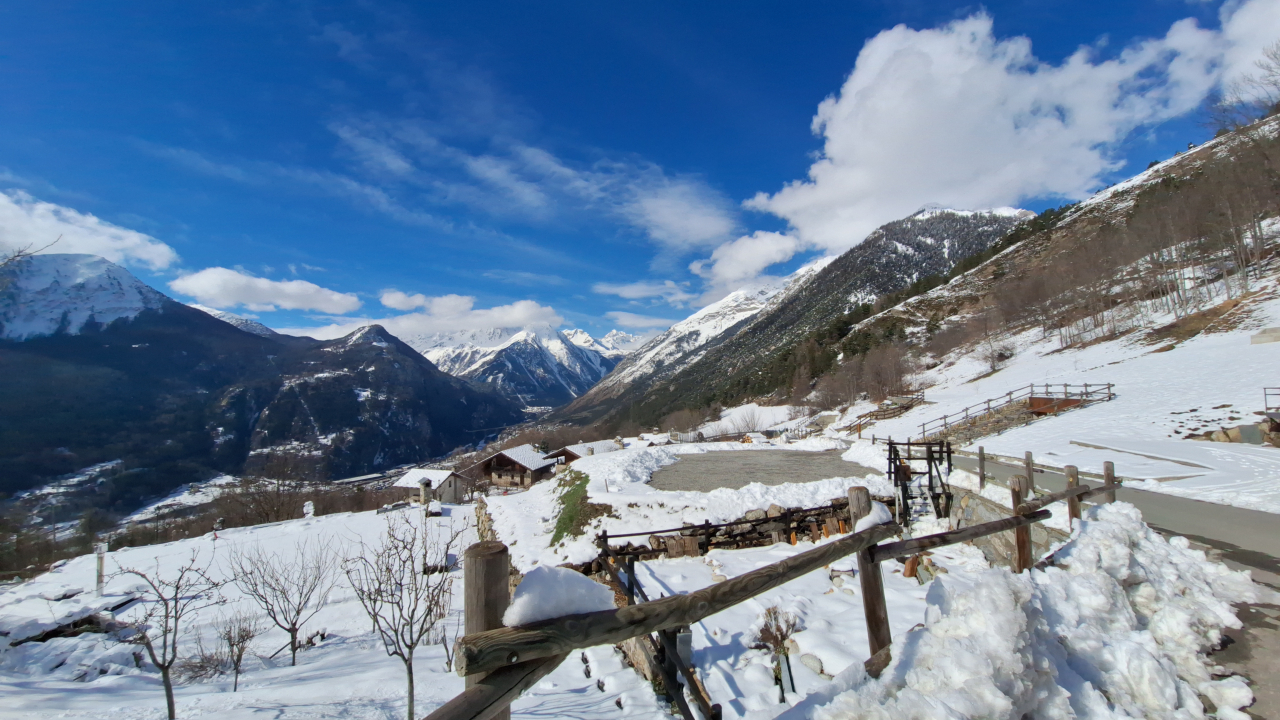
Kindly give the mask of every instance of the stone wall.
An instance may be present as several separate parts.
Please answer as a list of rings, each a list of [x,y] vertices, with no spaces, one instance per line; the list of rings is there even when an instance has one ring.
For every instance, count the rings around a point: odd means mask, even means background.
[[[954,497],[952,515],[953,528],[958,529],[1006,518],[1013,514],[1010,509],[970,491],[953,486]],[[971,541],[973,545],[981,550],[989,563],[994,566],[1011,567],[1014,550],[1014,530],[1008,530]],[[1047,527],[1042,523],[1031,524],[1031,534],[1034,558],[1038,560],[1046,554],[1051,546],[1065,541],[1069,535],[1059,530]]]

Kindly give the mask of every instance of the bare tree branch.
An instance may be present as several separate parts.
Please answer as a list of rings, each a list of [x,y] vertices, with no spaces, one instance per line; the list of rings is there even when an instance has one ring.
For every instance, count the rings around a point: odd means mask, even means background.
[[[290,640],[291,664],[295,665],[300,628],[325,606],[337,580],[338,575],[334,552],[328,543],[321,541],[302,540],[296,545],[293,553],[269,552],[259,546],[233,549],[230,560],[235,582],[240,589],[260,606],[275,625],[288,633]]]
[[[422,526],[403,516],[389,519],[386,531],[379,545],[370,549],[362,544],[360,555],[345,560],[344,566],[356,596],[372,621],[388,655],[400,658],[405,667],[408,685],[407,720],[414,720],[414,693],[413,659],[416,646],[433,640],[433,631],[449,610],[452,594],[452,578],[449,573],[456,567],[456,558],[450,559],[451,551],[455,550],[462,532],[452,527]]]
[[[143,582],[142,601],[148,605],[142,617],[131,625],[136,632],[134,639],[145,647],[152,663],[160,672],[165,692],[169,719],[174,720],[176,713],[171,671],[178,657],[178,640],[183,621],[193,612],[225,601],[218,592],[224,583],[208,575],[208,564],[199,563],[199,552],[193,550],[187,562],[172,574],[163,572],[157,558],[155,569],[148,571],[132,568],[119,567],[114,576],[133,576]]]

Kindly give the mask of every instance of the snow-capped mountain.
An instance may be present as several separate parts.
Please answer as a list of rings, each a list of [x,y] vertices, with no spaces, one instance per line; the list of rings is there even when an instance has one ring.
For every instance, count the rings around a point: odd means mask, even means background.
[[[439,456],[525,418],[518,405],[506,398],[446,373],[377,325],[329,342],[247,329],[243,318],[221,318],[171,299],[132,276],[127,270],[96,256],[48,254],[23,258],[0,269],[0,493],[12,494],[84,467],[123,458],[124,466],[103,506],[128,509],[151,494],[220,473],[317,480],[358,475]]]
[[[195,308],[244,331],[264,337],[279,335],[274,330],[252,319],[224,311],[193,303],[189,306]]]
[[[811,334],[850,310],[853,306],[902,289],[925,276],[946,274],[961,259],[985,250],[1032,213],[1011,208],[973,211],[928,207],[910,216],[881,226],[859,244],[838,257],[820,259],[771,284],[741,289],[678,323],[637,350],[592,391],[562,411],[561,417],[575,421],[593,420],[622,408],[644,408],[647,417],[661,417],[696,396],[704,401],[730,383],[755,374],[777,356],[795,347]]]
[[[771,304],[788,296],[788,290],[796,288],[828,264],[832,259],[823,258],[799,269],[787,277],[763,282],[737,290],[722,299],[703,308],[644,344],[619,364],[615,371],[603,380],[592,394],[608,396],[616,389],[624,388],[634,382],[668,376],[696,361],[708,345],[759,313]]]
[[[159,310],[168,298],[140,281],[123,268],[99,256],[84,254],[42,254],[24,258],[5,268],[0,283],[0,337],[15,340],[58,334],[78,334],[89,324],[105,326],[117,321],[133,319],[146,310]]]
[[[528,406],[556,406],[564,404],[585,393],[613,369],[626,352],[604,346],[582,330],[571,330],[562,333],[546,325],[528,328],[475,330],[405,337],[405,342],[418,351],[447,373],[490,385],[499,392]]]

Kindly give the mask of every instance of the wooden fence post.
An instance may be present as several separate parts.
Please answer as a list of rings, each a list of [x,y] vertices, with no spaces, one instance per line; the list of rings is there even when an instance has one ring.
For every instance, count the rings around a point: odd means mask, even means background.
[[[878,652],[892,644],[882,578],[879,563],[873,559],[871,549],[866,549],[857,554],[860,582],[864,605],[864,613],[867,629],[870,655],[874,657]],[[849,506],[851,522],[856,530],[857,521],[871,512],[871,502],[869,492],[865,487],[855,486],[848,489]]]
[[[1117,485],[1115,477],[1114,464],[1112,461],[1105,461],[1103,465],[1104,483],[1108,490],[1103,496],[1103,503],[1110,503],[1115,502],[1116,498],[1115,489]]]
[[[1081,519],[1080,501],[1078,497],[1072,495],[1067,501],[1070,528],[1078,527]],[[1064,468],[1067,480],[1067,489],[1073,489],[1079,486],[1078,468],[1073,465],[1068,465]]]
[[[1030,530],[1029,526],[1023,525],[1015,529],[1015,551],[1013,561],[1013,568],[1016,574],[1028,569],[1033,565],[1033,556]],[[1016,475],[1011,478],[1010,486],[1013,514],[1018,515],[1018,508],[1026,499],[1030,499],[1029,481],[1022,476]]]
[[[467,635],[503,628],[502,618],[510,602],[510,569],[509,550],[505,544],[494,541],[485,541],[470,546],[464,553],[464,628]],[[486,675],[477,673],[466,677],[466,687],[470,688],[482,680]],[[496,720],[510,720],[509,706],[492,716]]]
[[[1025,476],[1027,481],[1026,487],[1024,488],[1025,494],[1024,500],[1029,500],[1035,489],[1034,476],[1034,470],[1033,455],[1031,451],[1026,451],[1024,457]]]
[[[978,451],[978,464],[979,486],[979,493],[985,488],[985,450],[983,446],[979,446]]]
[[[108,542],[100,542],[95,544],[96,560],[96,596],[101,597],[103,593],[105,576],[104,572],[105,560],[105,555],[108,550]]]

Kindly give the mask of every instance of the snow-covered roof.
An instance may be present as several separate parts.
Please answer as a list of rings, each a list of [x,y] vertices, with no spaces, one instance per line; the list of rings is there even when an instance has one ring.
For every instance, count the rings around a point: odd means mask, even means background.
[[[392,487],[405,488],[418,488],[422,480],[428,480],[430,487],[436,488],[447,479],[454,472],[449,470],[422,468],[408,470],[399,480],[394,483]]]
[[[654,440],[646,437],[639,437],[623,438],[623,443],[626,448],[639,448],[650,447],[656,444]],[[664,444],[668,440],[664,435],[662,438]]]
[[[615,451],[622,449],[615,440],[603,440],[569,445],[551,454],[558,455],[567,451],[580,458],[590,455],[597,455]]]
[[[502,455],[515,462],[531,470],[537,470],[557,463],[555,459],[548,459],[532,445],[526,444],[501,451],[493,456]]]

